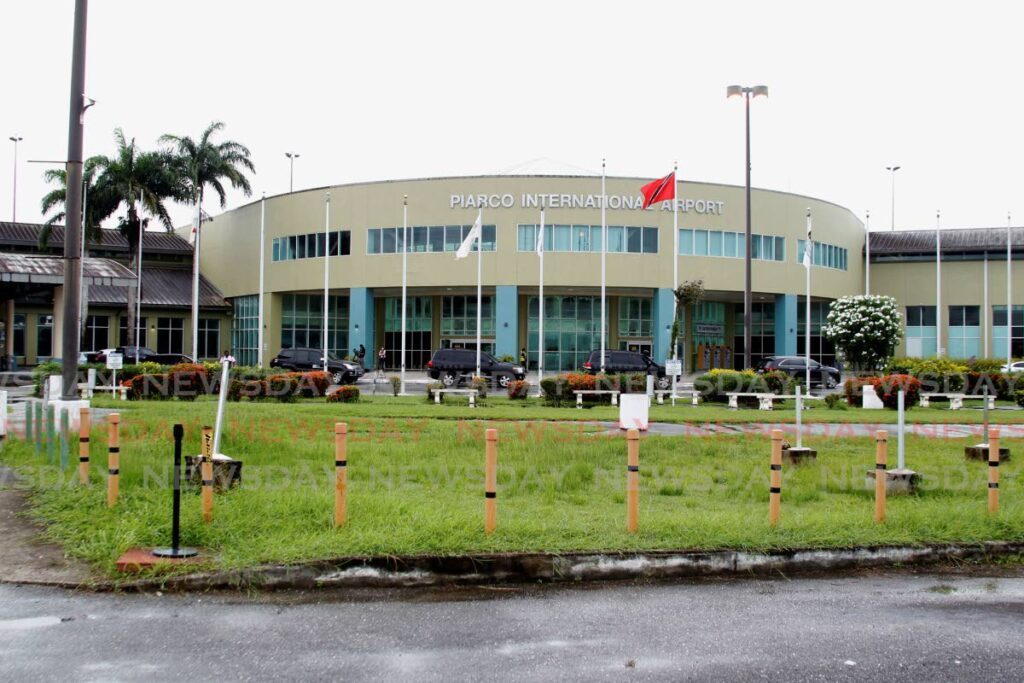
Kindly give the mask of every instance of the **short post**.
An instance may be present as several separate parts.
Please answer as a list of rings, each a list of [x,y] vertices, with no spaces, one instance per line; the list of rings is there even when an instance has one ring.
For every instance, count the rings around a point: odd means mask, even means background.
[[[335,488],[335,506],[334,527],[344,526],[347,520],[347,423],[335,423],[335,465],[336,469]]]
[[[213,519],[213,465],[212,461],[213,449],[213,430],[206,425],[202,430],[202,455],[200,467],[201,471],[201,502],[203,519],[205,523],[210,523]]]
[[[59,441],[60,439],[60,468],[62,472],[66,469],[69,463],[69,446],[68,442],[70,427],[69,410],[63,409],[61,412]]]
[[[639,501],[639,432],[636,428],[632,428],[627,431],[627,529],[628,533],[636,533],[638,529]]]
[[[486,459],[485,470],[485,533],[492,534],[496,527],[496,499],[497,439],[497,430],[489,427],[486,431],[486,442],[485,455]]]
[[[875,508],[874,521],[879,524],[885,520],[886,512],[886,480],[887,458],[887,446],[888,432],[884,430],[876,430],[875,495]]]
[[[897,427],[898,443],[898,461],[897,468],[901,471],[905,470],[905,391],[901,388],[898,393],[898,423]]]
[[[172,535],[170,548],[156,548],[151,552],[155,557],[176,558],[184,558],[197,556],[198,552],[195,548],[180,548],[180,505],[181,483],[181,461],[182,443],[184,431],[182,424],[175,424],[173,428],[174,444],[174,454],[172,500]]]
[[[47,447],[48,461],[51,465],[56,463],[56,424],[55,409],[53,405],[48,405],[46,408],[46,429]]]
[[[1000,431],[1000,427],[993,427],[990,432],[988,454],[989,458],[988,462],[989,466],[988,491],[988,509],[989,513],[994,514],[998,513],[999,503],[999,472],[1000,456],[999,451]]]
[[[79,480],[82,485],[88,484],[90,449],[90,444],[91,422],[90,411],[88,407],[82,407],[80,411],[79,434]]]
[[[45,402],[42,402],[36,405],[35,415],[36,421],[36,429],[37,447],[36,452],[38,453],[43,449],[45,439],[44,424]]]
[[[802,387],[798,383],[795,390],[796,400],[796,422],[797,442],[796,446],[798,449],[802,449],[802,409],[803,405],[802,392]]]
[[[25,439],[33,444],[34,451],[37,455],[39,451],[39,446],[38,442],[35,438],[33,420],[34,422],[35,402],[30,400],[25,402]]]
[[[6,390],[0,390],[0,442],[6,439],[8,431],[8,396]]]
[[[987,380],[983,390],[983,443],[988,445],[989,441],[990,424],[989,419],[989,392]]]
[[[120,453],[119,442],[119,429],[120,417],[118,413],[111,413],[108,418],[109,429],[108,434],[108,470],[107,503],[108,507],[114,507],[118,499],[119,487],[119,457]]]
[[[780,512],[782,476],[782,449],[783,431],[778,429],[773,429],[771,433],[770,493],[769,524],[774,527],[778,524]]]

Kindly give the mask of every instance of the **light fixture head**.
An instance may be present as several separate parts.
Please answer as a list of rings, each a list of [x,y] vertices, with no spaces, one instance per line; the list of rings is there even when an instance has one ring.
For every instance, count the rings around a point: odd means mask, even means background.
[[[751,89],[753,97],[763,96],[768,97],[768,87],[764,85],[756,85]]]
[[[727,97],[739,96],[743,94],[743,90],[742,86],[738,85],[728,85],[727,88]]]

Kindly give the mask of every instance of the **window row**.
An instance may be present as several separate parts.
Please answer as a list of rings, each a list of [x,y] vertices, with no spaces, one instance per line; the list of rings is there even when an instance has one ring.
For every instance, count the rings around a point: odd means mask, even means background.
[[[976,305],[953,305],[949,307],[949,327],[976,327],[981,325],[981,307]],[[936,327],[936,306],[929,306],[907,306],[905,326],[910,327]],[[1007,309],[1005,305],[993,305],[992,310],[992,327],[1005,327],[1007,323]],[[1024,306],[1014,305],[1012,327],[1024,326]]]
[[[544,251],[561,252],[602,252],[602,225],[544,225]],[[659,244],[658,229],[653,227],[625,226],[607,226],[607,253],[641,253],[654,254],[658,253]],[[518,228],[518,250],[523,252],[536,250],[538,225],[520,224]]]
[[[817,266],[837,269],[846,271],[848,268],[848,250],[844,248],[820,242],[812,241],[812,265]],[[798,240],[798,247],[796,257],[797,262],[803,262],[806,240]]]
[[[408,253],[445,252],[456,252],[469,233],[472,225],[449,225],[447,226],[413,226],[405,229],[409,245]],[[389,254],[402,252],[403,236],[403,228],[399,227],[368,228],[367,239],[367,254]],[[483,251],[496,251],[496,229],[494,225],[483,225],[481,240]],[[477,250],[475,243],[472,251]]]
[[[679,255],[706,256],[732,258],[744,258],[746,250],[745,233],[697,229],[679,229]],[[756,260],[785,261],[785,238],[769,235],[751,234],[751,257]]]
[[[346,230],[327,233],[322,232],[278,237],[273,239],[272,248],[272,259],[274,262],[300,259],[323,257],[328,250],[331,256],[346,256],[351,254],[351,232]]]

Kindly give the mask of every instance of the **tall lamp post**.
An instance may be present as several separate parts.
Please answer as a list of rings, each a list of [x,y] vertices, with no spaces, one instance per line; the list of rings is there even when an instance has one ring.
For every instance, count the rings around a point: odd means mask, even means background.
[[[891,231],[894,231],[895,219],[895,173],[902,167],[897,165],[896,165],[886,167],[886,170],[891,172]]]
[[[18,147],[18,143],[24,139],[20,136],[10,136],[9,138],[14,144],[13,177],[12,208],[12,222],[16,222],[16,210],[17,188],[17,169]]]
[[[290,161],[290,187],[289,191],[290,193],[294,191],[294,160],[299,157],[301,157],[299,153],[290,152],[286,152],[285,155]]]
[[[750,150],[750,97],[768,96],[768,88],[764,85],[758,85],[750,87],[730,84],[727,88],[727,97],[743,96],[745,101],[746,161],[746,218],[745,241],[745,276],[744,299],[744,368],[752,368],[751,357],[752,300],[751,288],[752,274],[752,263],[751,259],[752,243],[751,208],[751,173]]]

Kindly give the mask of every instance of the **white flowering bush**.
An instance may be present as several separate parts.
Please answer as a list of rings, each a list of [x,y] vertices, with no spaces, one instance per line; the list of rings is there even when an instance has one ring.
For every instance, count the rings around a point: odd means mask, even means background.
[[[821,333],[834,344],[847,363],[860,370],[877,370],[884,367],[902,338],[901,316],[894,298],[886,296],[866,295],[856,295],[839,298],[831,304],[826,323]]]

